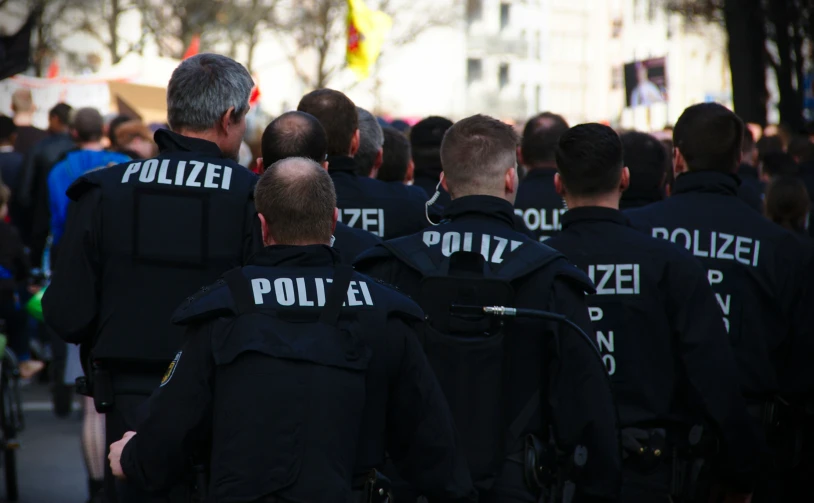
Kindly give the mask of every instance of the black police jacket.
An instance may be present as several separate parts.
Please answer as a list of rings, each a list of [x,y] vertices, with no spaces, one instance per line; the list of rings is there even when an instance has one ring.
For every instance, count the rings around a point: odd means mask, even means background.
[[[738,371],[716,300],[702,264],[686,251],[665,241],[652,238],[630,227],[628,220],[619,210],[599,207],[582,207],[569,210],[563,217],[563,231],[545,243],[565,254],[579,268],[587,272],[596,286],[596,293],[587,298],[598,345],[612,381],[622,427],[655,428],[676,428],[675,437],[685,439],[690,428],[702,418],[708,418],[714,430],[722,435],[726,470],[731,488],[748,489],[758,473],[758,455],[763,441],[752,422],[740,393]]]
[[[447,406],[414,335],[414,325],[422,320],[422,311],[402,294],[346,267],[345,289],[333,300],[332,282],[341,283],[338,254],[325,245],[269,247],[257,253],[244,268],[231,271],[220,280],[187,300],[176,312],[172,321],[187,327],[186,341],[149,403],[149,414],[122,453],[122,465],[128,480],[151,490],[164,490],[176,480],[191,448],[202,439],[211,438],[210,501],[254,501],[274,495],[285,501],[349,502],[352,482],[383,463],[386,450],[410,481],[421,487],[434,501],[468,501],[474,494],[465,461],[456,448],[456,434]]]
[[[814,357],[814,323],[811,318],[811,250],[789,232],[766,220],[737,197],[738,181],[734,176],[717,172],[691,172],[680,175],[675,183],[672,197],[662,202],[626,212],[633,224],[658,238],[667,239],[686,249],[699,258],[706,268],[708,280],[714,290],[739,366],[742,387],[748,399],[762,400],[779,392],[787,394],[808,393],[812,388],[814,377],[810,362]]]
[[[646,205],[663,200],[665,196],[663,189],[654,188],[647,190],[638,190],[629,188],[624,192],[620,201],[620,209],[624,210],[646,206]]]
[[[356,258],[363,252],[371,248],[381,242],[381,239],[369,232],[348,226],[338,221],[334,233],[335,240],[332,246],[339,251],[343,263],[348,264],[352,264]]]
[[[621,468],[616,413],[607,377],[597,361],[596,350],[567,328],[539,321],[518,319],[509,329],[504,348],[508,362],[505,391],[506,418],[517,418],[532,397],[542,389],[551,389],[556,418],[544,418],[539,407],[523,429],[522,436],[533,433],[547,440],[543,425],[553,423],[559,445],[567,452],[578,444],[586,445],[590,453],[579,491],[585,497],[614,499],[619,489]],[[406,249],[423,244],[432,260],[438,261],[456,251],[480,251],[492,268],[509,267],[522,249],[534,248],[540,258],[546,258],[548,263],[530,274],[514,281],[515,307],[547,310],[565,315],[589,333],[591,327],[583,292],[592,288],[586,276],[568,263],[560,254],[513,229],[513,207],[505,200],[488,196],[469,196],[451,201],[445,212],[446,222],[416,235],[388,242],[388,246]],[[420,291],[422,277],[414,264],[404,262],[385,247],[378,246],[358,259],[356,265],[359,270],[390,283],[416,299]],[[557,372],[544,388],[541,377],[551,369],[547,343],[553,339],[561,346],[561,361],[554,364]],[[529,494],[523,480],[497,480],[494,487],[496,492]],[[476,389],[461,392],[477,393]]]
[[[357,175],[358,168],[354,160],[348,157],[331,157],[329,161],[329,172],[336,189],[340,221],[351,227],[363,229],[385,239],[389,239],[407,235],[417,232],[429,225],[425,217],[425,199],[417,192],[402,184],[395,184]]]
[[[241,264],[253,251],[260,234],[253,201],[253,190],[257,176],[224,156],[213,142],[181,136],[167,130],[159,130],[154,137],[162,151],[157,158],[131,162],[87,173],[76,181],[66,193],[72,201],[56,271],[43,299],[45,322],[67,342],[92,345],[93,358],[150,362],[169,362],[180,345],[182,331],[168,323],[174,308],[192,291],[215,280],[224,271]]]
[[[760,180],[758,170],[753,166],[744,163],[739,166],[738,173],[738,178],[740,182],[738,189],[738,196],[753,209],[763,215],[764,209],[763,201],[765,190],[765,184]]]
[[[557,194],[554,185],[554,176],[557,170],[539,168],[529,170],[525,178],[520,182],[515,203],[515,212],[523,221],[528,230],[542,242],[555,234],[561,229],[561,216],[566,210],[562,197]]]

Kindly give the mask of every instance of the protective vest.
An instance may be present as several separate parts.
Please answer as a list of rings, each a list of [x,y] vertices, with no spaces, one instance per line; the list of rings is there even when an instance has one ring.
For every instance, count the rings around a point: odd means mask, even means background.
[[[169,362],[181,344],[181,331],[167,323],[174,309],[191,293],[202,285],[212,283],[225,271],[241,264],[247,247],[246,236],[254,217],[252,194],[257,177],[236,163],[212,153],[172,151],[153,159],[131,162],[85,174],[67,191],[70,199],[77,200],[87,191],[99,187],[102,195],[98,228],[101,242],[95,244],[99,251],[101,288],[99,327],[92,353],[94,358],[155,362]]]
[[[427,321],[421,340],[430,363],[447,398],[466,453],[475,486],[481,491],[489,490],[505,457],[522,447],[521,433],[541,404],[538,394],[518,417],[505,417],[505,371],[508,364],[505,346],[512,334],[512,324],[478,315],[455,315],[456,306],[515,306],[515,281],[533,274],[548,286],[559,275],[569,275],[591,288],[587,278],[570,266],[561,254],[493,221],[469,219],[443,224],[413,236],[386,242],[383,246],[401,261],[421,274],[423,279],[417,300],[426,314]],[[540,298],[537,306],[547,306],[548,299]]]
[[[247,501],[274,495],[285,501],[350,501],[351,485],[365,401],[368,364],[373,357],[368,340],[383,336],[389,315],[415,321],[423,318],[417,306],[367,277],[353,272],[349,266],[329,267],[271,267],[251,266],[230,271],[211,289],[193,297],[175,315],[173,322],[183,325],[217,320],[212,331],[213,357],[215,361],[211,482],[216,500]]]

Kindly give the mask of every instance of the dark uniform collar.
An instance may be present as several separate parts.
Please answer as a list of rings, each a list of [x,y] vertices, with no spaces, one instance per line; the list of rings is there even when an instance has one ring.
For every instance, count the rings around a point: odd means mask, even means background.
[[[664,194],[662,190],[658,188],[640,189],[634,189],[628,188],[623,194],[620,203],[623,209],[641,207],[664,199]]]
[[[158,129],[154,135],[154,139],[159,148],[161,153],[178,152],[193,152],[220,158],[224,157],[223,153],[215,143],[206,140],[184,136],[166,129]]]
[[[539,168],[531,168],[527,170],[524,180],[541,179],[552,179],[557,172],[556,168],[545,168],[541,167]]]
[[[486,217],[498,220],[514,228],[514,209],[511,203],[498,197],[482,195],[473,195],[454,199],[445,209],[443,214],[445,219],[454,220],[465,217]]]
[[[739,167],[738,172],[739,177],[742,178],[748,177],[752,178],[757,179],[759,175],[757,168],[751,165],[746,163],[742,163]]]
[[[329,166],[329,172],[333,171],[336,172],[348,172],[358,174],[359,171],[359,167],[355,160],[351,157],[345,156],[330,156],[328,160]]]
[[[699,171],[697,172],[687,172],[678,176],[674,184],[673,193],[675,195],[685,193],[697,192],[736,196],[738,192],[738,188],[740,184],[740,180],[736,175],[714,171]]]
[[[280,267],[284,266],[305,267],[309,267],[332,266],[337,265],[341,262],[338,252],[332,248],[326,245],[309,245],[301,246],[279,245],[274,245],[265,247],[254,255],[249,261],[249,265],[254,265],[268,267]]]
[[[588,222],[594,222],[598,221],[609,222],[627,226],[629,225],[629,219],[619,210],[605,207],[593,206],[587,206],[570,209],[563,215],[561,220],[563,229],[573,225]]]

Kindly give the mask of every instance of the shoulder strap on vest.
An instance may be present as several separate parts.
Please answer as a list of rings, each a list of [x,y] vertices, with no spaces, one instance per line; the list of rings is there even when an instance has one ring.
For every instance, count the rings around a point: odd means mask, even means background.
[[[381,244],[400,260],[415,269],[424,276],[431,275],[438,272],[438,267],[433,261],[428,252],[427,248],[422,241],[413,236],[409,238],[396,240],[397,245],[389,241]]]
[[[561,253],[547,249],[534,242],[527,242],[517,250],[510,261],[496,271],[495,276],[501,279],[511,281],[531,273],[559,259],[564,257]]]
[[[320,316],[319,321],[324,324],[335,326],[339,319],[341,308],[344,302],[353,273],[353,267],[346,265],[338,265],[335,270],[332,284],[326,298],[326,303]]]
[[[253,294],[250,281],[243,275],[241,267],[237,267],[226,272],[223,277],[230,291],[235,303],[237,314],[244,314],[252,312],[256,309],[256,305],[253,299]]]

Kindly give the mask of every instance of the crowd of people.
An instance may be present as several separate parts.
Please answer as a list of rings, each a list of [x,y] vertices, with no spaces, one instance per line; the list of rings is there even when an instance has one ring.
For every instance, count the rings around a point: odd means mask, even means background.
[[[253,80],[243,66],[224,56],[200,54],[182,62],[169,81],[167,126],[152,131],[137,119],[59,104],[50,110],[47,132],[30,126],[35,104],[25,89],[12,96],[13,117],[0,117],[0,316],[26,379],[44,368],[30,348],[51,344],[55,411],[66,416],[74,383],[84,398],[83,444],[91,501],[219,502],[372,501],[473,501],[778,502],[807,500],[814,459],[812,402],[814,343],[811,198],[814,194],[814,134],[751,127],[723,106],[709,102],[686,108],[667,139],[592,123],[572,126],[551,111],[533,116],[522,130],[479,114],[457,121],[430,116],[403,132],[363,109],[337,90],[315,90],[265,128],[256,160],[239,162]],[[30,318],[23,307],[43,287],[44,324]]]

